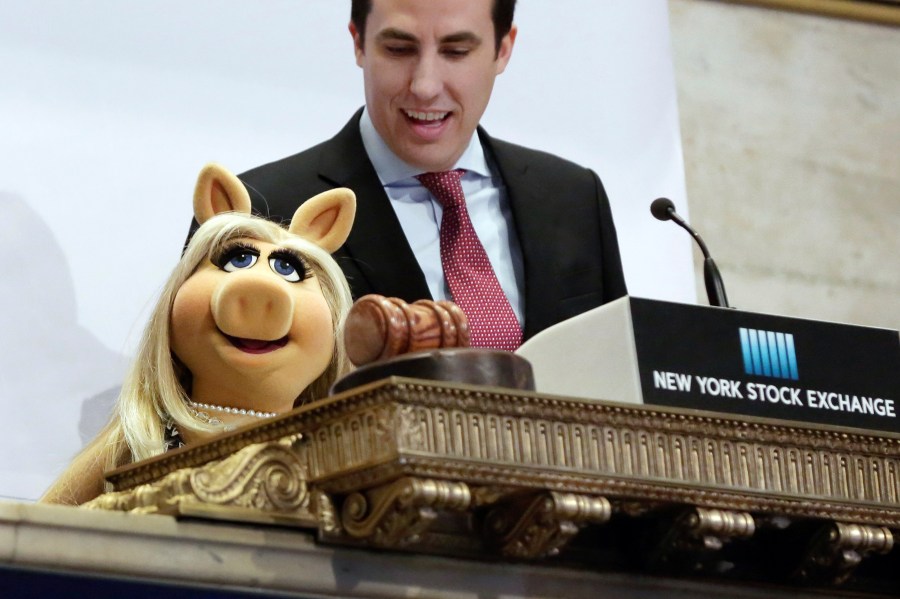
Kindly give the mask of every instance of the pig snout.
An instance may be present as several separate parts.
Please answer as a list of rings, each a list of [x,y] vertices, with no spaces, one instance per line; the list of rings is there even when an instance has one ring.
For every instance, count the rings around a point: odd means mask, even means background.
[[[238,276],[229,276],[218,286],[211,298],[212,315],[219,329],[227,335],[238,338],[275,341],[287,335],[291,327],[294,308],[293,299],[283,287],[283,282],[264,275],[246,273]]]

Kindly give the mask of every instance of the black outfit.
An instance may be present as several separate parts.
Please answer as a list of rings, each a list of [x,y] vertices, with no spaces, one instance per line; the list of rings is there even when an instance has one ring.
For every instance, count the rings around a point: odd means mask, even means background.
[[[164,451],[167,452],[171,450],[177,449],[185,446],[184,441],[173,419],[167,419],[164,429]]]

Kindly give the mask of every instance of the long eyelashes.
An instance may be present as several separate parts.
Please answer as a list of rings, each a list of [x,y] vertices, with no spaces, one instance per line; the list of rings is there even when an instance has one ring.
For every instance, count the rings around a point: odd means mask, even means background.
[[[282,248],[273,251],[268,258],[270,267],[273,271],[291,282],[298,282],[306,279],[312,276],[313,272],[306,262],[300,255],[293,251]]]
[[[218,253],[211,257],[211,261],[219,268],[228,272],[252,267],[258,259],[260,254],[259,250],[254,246],[244,242],[238,241],[227,245]]]
[[[224,271],[229,272],[252,268],[258,261],[260,257],[260,250],[253,245],[242,241],[237,241],[227,245],[218,253],[211,257],[211,262]],[[271,252],[267,258],[269,266],[273,272],[290,282],[299,282],[313,276],[313,271],[299,253],[285,248],[280,248]]]

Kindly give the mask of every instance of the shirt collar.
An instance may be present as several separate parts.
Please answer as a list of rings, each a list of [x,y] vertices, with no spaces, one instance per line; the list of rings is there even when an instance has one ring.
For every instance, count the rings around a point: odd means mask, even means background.
[[[411,179],[425,171],[421,170],[406,163],[393,153],[376,130],[366,109],[364,109],[360,122],[360,131],[364,147],[378,175],[382,185],[387,186]],[[453,167],[455,169],[459,168],[483,177],[491,177],[490,171],[483,148],[478,138],[477,134],[473,134],[466,149]]]

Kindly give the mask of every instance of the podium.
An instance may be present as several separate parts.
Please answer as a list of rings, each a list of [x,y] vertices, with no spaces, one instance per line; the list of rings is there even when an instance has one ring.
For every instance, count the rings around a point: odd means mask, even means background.
[[[625,298],[602,313],[584,315],[607,320],[607,331],[593,337],[616,347],[586,361],[585,371],[620,385],[587,393],[623,393],[616,402],[549,391],[543,385],[565,384],[591,347],[578,341],[568,350],[562,340],[552,340],[563,362],[547,369],[537,356],[546,340],[537,337],[521,352],[534,358],[536,392],[389,376],[267,421],[109,473],[115,491],[93,500],[84,520],[102,526],[103,518],[173,531],[171,541],[201,529],[215,539],[192,535],[188,541],[225,558],[211,569],[237,584],[322,596],[398,596],[411,593],[443,597],[575,597],[762,596],[895,595],[900,585],[900,554],[894,544],[900,529],[900,435],[887,429],[889,401],[896,399],[897,332],[838,327],[834,340],[859,333],[861,342],[844,342],[841,359],[859,372],[860,363],[845,356],[869,355],[860,379],[845,380],[830,357],[817,367],[807,339],[819,327],[727,310],[715,314],[734,347],[707,352],[700,341],[684,342],[664,327],[688,319],[663,302]],[[663,404],[651,392],[693,402],[687,388],[701,389],[698,377],[711,377],[701,386],[720,402],[723,389],[745,393],[749,384],[826,392],[846,395],[879,399],[884,412],[864,428]],[[272,549],[280,569],[261,578],[245,563],[265,564],[268,539],[278,540]],[[767,372],[762,368],[761,331],[774,334]],[[291,543],[309,552],[291,569]],[[260,543],[243,554],[241,534]],[[356,586],[339,582],[341,572],[353,572]],[[730,396],[730,404],[757,406],[782,402],[740,402]],[[694,324],[676,327],[686,339]],[[337,586],[314,582],[320,573]],[[711,379],[718,379],[718,395],[711,393]]]
[[[548,393],[643,404],[684,407],[721,412],[900,433],[900,334],[895,330],[875,328],[628,297],[624,297],[545,330],[528,341],[516,352],[532,362],[537,390]]]

